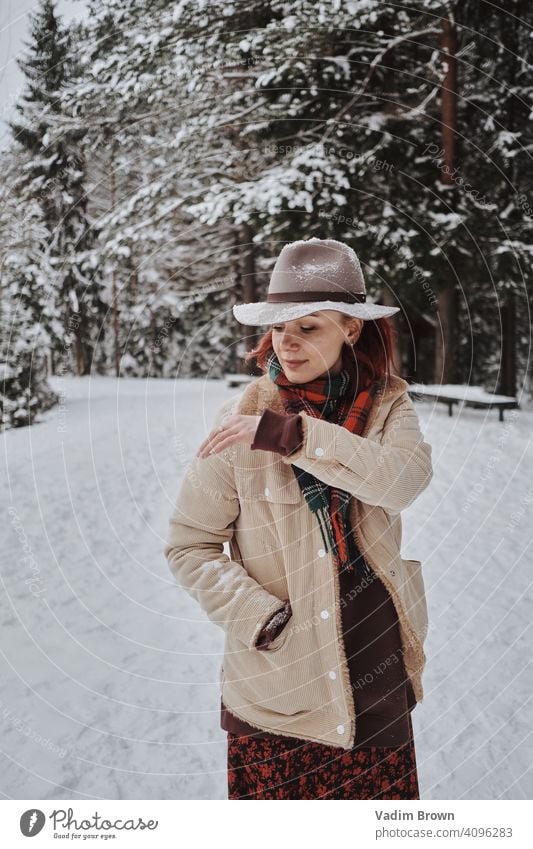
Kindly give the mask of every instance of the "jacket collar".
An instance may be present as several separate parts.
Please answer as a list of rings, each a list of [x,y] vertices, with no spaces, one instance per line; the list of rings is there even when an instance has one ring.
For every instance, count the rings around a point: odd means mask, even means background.
[[[238,400],[236,412],[243,415],[259,415],[267,408],[282,413],[284,409],[278,389],[266,372],[265,374],[249,383]],[[380,411],[388,411],[392,402],[406,392],[409,386],[408,382],[396,375],[391,375],[387,378],[384,378],[381,382],[365,426],[364,433],[369,430]]]

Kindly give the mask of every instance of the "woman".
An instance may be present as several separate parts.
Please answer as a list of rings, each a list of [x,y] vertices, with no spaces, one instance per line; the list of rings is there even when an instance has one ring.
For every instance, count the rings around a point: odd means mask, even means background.
[[[170,523],[165,553],[172,573],[225,633],[224,659],[221,668],[221,723],[228,740],[228,798],[233,799],[419,799],[419,790],[410,711],[423,697],[424,642],[428,623],[421,562],[401,558],[401,511],[411,504],[432,479],[431,446],[425,442],[404,380],[390,373],[391,333],[387,318],[399,309],[367,303],[363,275],[355,251],[335,240],[308,239],[284,246],[272,273],[266,302],[234,306],[234,316],[245,325],[271,325],[253,353],[265,373],[219,409],[214,426],[187,470]],[[231,556],[222,552],[227,541]]]

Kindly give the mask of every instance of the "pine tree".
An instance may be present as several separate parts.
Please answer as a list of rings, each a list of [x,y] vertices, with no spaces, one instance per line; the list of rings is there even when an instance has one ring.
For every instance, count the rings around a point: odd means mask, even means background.
[[[531,116],[533,108],[533,46],[531,36],[533,9],[523,0],[479,4],[469,0],[458,7],[458,21],[467,60],[462,75],[462,94],[460,116],[460,167],[457,176],[468,189],[463,189],[469,211],[467,226],[476,238],[469,245],[467,269],[469,284],[468,298],[460,317],[462,343],[460,353],[463,374],[471,369],[472,379],[493,391],[514,396],[518,384],[523,384],[530,368],[532,290],[528,273],[533,241],[533,211],[529,193],[533,178]]]
[[[22,204],[13,187],[14,176],[22,163],[11,151],[3,151],[0,161],[4,179],[0,190],[0,429],[31,424],[39,414],[57,403],[59,397],[49,386],[46,378],[48,367],[46,354],[51,342],[51,335],[59,334],[59,323],[53,293],[48,284],[51,268],[39,248],[47,233],[42,217],[42,212],[37,202]]]
[[[182,67],[175,68],[176,38],[183,37],[173,2],[155,2],[147,18],[145,5],[137,0],[126,6],[113,0],[93,0],[83,29],[80,53],[83,70],[80,78],[65,88],[62,97],[65,126],[87,127],[86,145],[91,147],[94,176],[90,205],[98,224],[98,242],[93,255],[105,272],[103,298],[109,307],[104,344],[106,359],[128,374],[165,374],[179,362],[197,373],[196,364],[207,355],[218,374],[234,356],[221,341],[231,335],[232,318],[227,334],[217,333],[217,347],[195,332],[195,319],[202,323],[200,299],[195,299],[196,311],[181,311],[182,302],[215,281],[234,279],[234,231],[223,221],[215,227],[202,227],[187,207],[202,196],[214,168],[224,169],[223,157],[211,160],[218,137],[184,138],[181,129],[188,115],[187,131],[194,133],[193,122],[197,110],[205,112],[205,104],[194,105],[188,93],[188,75]],[[118,358],[114,355],[118,336]],[[163,339],[163,349],[156,341]]]
[[[79,72],[76,56],[75,26],[70,30],[64,27],[57,15],[53,0],[42,0],[38,10],[31,18],[31,35],[24,58],[17,60],[26,77],[26,88],[16,107],[20,117],[9,123],[17,146],[25,152],[27,164],[15,185],[24,205],[38,199],[47,231],[41,244],[42,252],[47,254],[52,272],[50,284],[55,290],[61,314],[62,333],[50,336],[57,361],[65,352],[65,337],[73,344],[76,372],[83,375],[90,372],[98,321],[103,306],[100,300],[98,270],[91,262],[90,250],[94,239],[87,213],[86,174],[86,155],[82,144],[85,133],[84,128],[66,129],[60,124],[61,110],[61,89]],[[69,368],[68,357],[61,367]]]

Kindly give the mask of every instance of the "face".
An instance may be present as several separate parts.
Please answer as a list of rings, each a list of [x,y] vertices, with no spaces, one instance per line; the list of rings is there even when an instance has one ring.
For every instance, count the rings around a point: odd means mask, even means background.
[[[342,348],[344,343],[352,345],[358,339],[363,327],[363,320],[350,317],[336,310],[325,310],[310,314],[293,321],[271,324],[273,347],[288,380],[293,383],[304,383],[320,377],[338,373],[342,367]]]

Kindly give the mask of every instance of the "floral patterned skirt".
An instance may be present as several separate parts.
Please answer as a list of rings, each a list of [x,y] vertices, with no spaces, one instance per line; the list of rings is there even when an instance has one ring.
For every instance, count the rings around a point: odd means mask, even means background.
[[[384,800],[419,799],[419,791],[414,740],[396,748],[370,747],[347,750],[287,736],[273,734],[266,737],[240,736],[227,732],[227,757],[228,799],[371,799]]]

